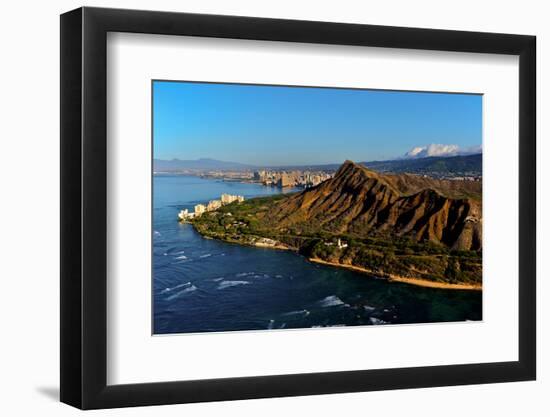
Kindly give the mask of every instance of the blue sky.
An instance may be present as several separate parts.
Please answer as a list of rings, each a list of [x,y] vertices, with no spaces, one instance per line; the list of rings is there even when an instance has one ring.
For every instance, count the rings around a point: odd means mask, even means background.
[[[400,157],[413,148],[430,144],[458,145],[462,149],[481,145],[482,129],[482,97],[478,95],[402,92],[366,90],[266,86],[156,81],[153,85],[154,157],[160,159],[189,159],[208,158],[259,165],[279,165],[339,163],[347,159],[358,161],[382,160]]]

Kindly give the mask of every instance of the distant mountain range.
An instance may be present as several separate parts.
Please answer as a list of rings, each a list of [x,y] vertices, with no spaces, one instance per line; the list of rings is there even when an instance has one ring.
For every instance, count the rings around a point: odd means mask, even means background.
[[[470,155],[465,155],[445,157],[429,157],[414,159],[404,159],[384,161],[380,161],[362,162],[361,164],[369,168],[379,172],[406,173],[426,174],[431,173],[441,174],[458,173],[464,173],[469,172],[481,175],[482,169],[482,154],[474,154]]]
[[[410,159],[401,159],[382,161],[359,162],[359,164],[380,172],[427,174],[436,174],[441,175],[455,173],[473,173],[481,176],[482,168],[482,154],[473,154],[471,155],[447,156],[440,156]],[[341,164],[273,166],[252,165],[218,160],[209,158],[202,158],[194,160],[184,160],[176,159],[168,160],[154,159],[153,167],[155,172],[210,171],[214,170],[225,171],[251,171],[261,169],[310,170],[329,170],[336,171]]]
[[[175,159],[169,160],[153,159],[153,168],[155,172],[174,172],[188,170],[202,171],[209,170],[228,170],[243,171],[253,169],[253,166],[234,162],[221,161],[219,160],[208,158],[202,158],[194,160],[185,160]]]

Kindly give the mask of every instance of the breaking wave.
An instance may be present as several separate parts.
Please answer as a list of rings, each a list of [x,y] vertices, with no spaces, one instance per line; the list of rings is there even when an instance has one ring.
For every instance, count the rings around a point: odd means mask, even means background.
[[[170,301],[175,299],[187,293],[193,292],[194,291],[198,288],[193,285],[191,285],[191,286],[180,291],[166,298],[166,301]]]
[[[218,289],[223,289],[235,286],[242,285],[247,285],[251,283],[248,281],[221,281],[219,285],[218,284]]]
[[[234,275],[237,277],[242,277],[254,275],[257,273],[254,272],[241,272],[243,273],[238,273]]]
[[[340,298],[335,295],[331,295],[331,296],[326,297],[322,300],[319,301],[319,304],[323,307],[344,306],[349,306],[349,305],[343,302]]]
[[[173,287],[168,287],[161,291],[161,294],[167,293],[179,288],[185,287],[191,285],[191,282],[187,282],[185,283],[179,284]]]
[[[288,313],[283,313],[282,316],[286,316],[301,315],[305,317],[309,315],[310,313],[308,310],[304,309],[303,310],[299,310],[287,312]]]
[[[387,324],[388,322],[374,317],[370,317],[369,320],[371,324],[376,325]]]

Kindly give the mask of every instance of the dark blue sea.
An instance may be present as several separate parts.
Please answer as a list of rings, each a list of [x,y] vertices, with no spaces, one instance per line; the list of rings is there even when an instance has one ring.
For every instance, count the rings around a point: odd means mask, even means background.
[[[193,210],[193,205],[219,198],[222,193],[243,195],[248,198],[282,192],[274,187],[177,175],[154,175],[153,208],[153,309],[155,334],[325,327],[440,322],[482,320],[482,292],[432,289],[390,282],[343,269],[313,264],[301,256],[291,252],[242,246],[203,238],[188,224],[179,224],[177,214],[182,208]]]

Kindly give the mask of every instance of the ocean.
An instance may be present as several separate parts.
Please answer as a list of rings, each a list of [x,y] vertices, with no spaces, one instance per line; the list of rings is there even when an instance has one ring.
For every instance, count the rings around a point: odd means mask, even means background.
[[[314,264],[298,254],[286,251],[242,246],[204,238],[189,224],[178,223],[177,213],[185,207],[193,211],[193,205],[220,198],[221,193],[244,195],[248,199],[282,192],[278,188],[246,183],[234,182],[180,175],[155,175],[153,181],[153,334],[162,334],[350,326],[425,323],[482,320],[482,291],[465,291],[425,288],[402,283],[396,283],[335,267]],[[298,190],[284,190],[291,193]]]

